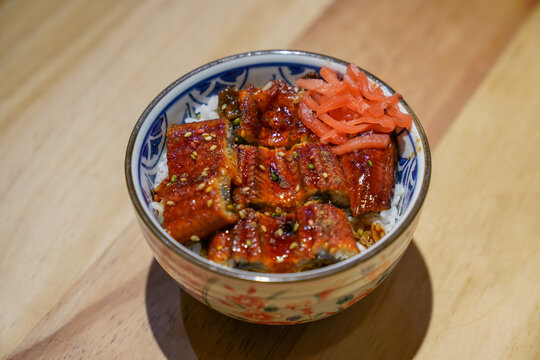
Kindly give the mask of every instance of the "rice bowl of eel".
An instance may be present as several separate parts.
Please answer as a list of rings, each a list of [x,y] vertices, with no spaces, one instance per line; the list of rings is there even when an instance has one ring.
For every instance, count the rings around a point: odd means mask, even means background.
[[[301,122],[276,134],[250,126],[250,100],[245,94],[261,97],[268,92],[283,94],[298,92],[298,79],[308,78],[325,67],[339,74],[346,74],[351,64],[325,55],[291,50],[269,50],[233,55],[199,67],[174,82],[156,97],[141,115],[131,135],[127,149],[125,167],[128,190],[144,235],[157,261],[189,294],[208,306],[226,315],[245,321],[266,324],[295,324],[324,318],[347,308],[367,295],[386,278],[410,243],[428,187],[431,168],[429,146],[420,122],[405,101],[400,96],[394,105],[412,119],[409,128],[397,128],[384,151],[355,150],[354,155],[339,153],[339,145],[331,146],[315,141],[310,122],[304,128]],[[365,197],[376,198],[379,194],[350,187],[367,172],[377,174],[377,167],[383,157],[395,159],[395,168],[388,170],[394,182],[388,193],[388,184],[379,186],[388,195],[374,208],[365,205]],[[370,82],[390,96],[396,93],[388,85],[363,69]],[[234,96],[224,100],[228,88]],[[245,108],[234,106],[239,98]]]

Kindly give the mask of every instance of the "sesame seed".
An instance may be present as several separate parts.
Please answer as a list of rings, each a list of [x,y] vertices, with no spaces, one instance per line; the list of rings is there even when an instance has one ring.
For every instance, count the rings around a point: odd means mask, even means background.
[[[181,182],[186,182],[187,180],[187,178],[183,177],[179,179]]]
[[[241,188],[240,192],[244,195],[248,193],[250,189],[249,187],[244,187],[242,188]]]
[[[276,230],[275,234],[278,236],[284,235],[283,234],[283,230],[284,229],[280,228]]]
[[[175,174],[173,175],[172,176],[170,180],[172,182],[176,181],[177,177],[177,175]]]
[[[166,204],[170,206],[174,205],[175,203],[174,202],[169,200],[169,202],[168,200]]]
[[[275,211],[276,211],[277,214],[281,214],[281,212],[282,212],[280,207],[276,207]]]
[[[266,225],[261,225],[261,230],[264,232],[268,231],[266,230],[268,229],[264,226]]]
[[[228,204],[227,207],[229,210],[233,210],[234,209],[234,205],[230,204]]]
[[[311,163],[310,163],[306,166],[311,170],[312,170],[316,167]]]
[[[297,159],[298,157],[298,153],[295,151],[294,150],[292,154],[294,159]]]
[[[207,201],[207,206],[210,207],[211,207],[213,203],[213,199],[212,201],[211,199]]]
[[[278,154],[279,156],[284,157],[285,155],[285,153],[281,151],[279,151]]]
[[[211,141],[212,139],[212,137],[208,135],[209,136],[205,136],[204,139],[206,141]]]
[[[249,246],[247,247],[251,246],[252,242],[250,240],[246,240],[245,244],[247,245],[245,246]]]
[[[244,219],[246,215],[245,212],[245,210],[240,210],[238,213],[241,219]]]
[[[371,168],[373,165],[373,164],[371,160],[369,159],[368,159],[367,163]]]
[[[240,118],[238,117],[233,120],[233,124],[238,125],[240,122]]]
[[[225,110],[227,107],[227,105],[226,104],[222,104],[221,109],[221,110]]]
[[[222,245],[218,245],[217,248],[217,250],[222,250],[223,248],[223,246]]]
[[[206,193],[209,193],[212,189],[211,185],[210,187],[209,185],[205,190]]]
[[[198,236],[194,235],[192,235],[190,239],[193,241],[200,241],[200,238]]]
[[[264,171],[265,170],[265,166],[261,164],[260,163],[259,168]]]
[[[190,153],[192,154],[190,155],[193,160],[197,159],[196,158],[196,155],[194,153]]]
[[[314,224],[314,222],[311,218],[309,221],[308,219],[308,224],[309,226],[313,226]]]
[[[245,131],[243,130],[241,130],[240,135],[241,137],[245,137]]]
[[[298,183],[295,188],[295,190],[297,193],[300,189],[300,185]]]
[[[192,135],[192,133],[193,132],[189,131],[185,133],[184,136],[184,137],[188,137]]]
[[[203,190],[205,188],[205,184],[203,183],[202,183],[198,185],[197,189],[199,190]]]
[[[299,245],[295,242],[292,242],[289,247],[290,250],[291,248],[291,250],[297,247]]]
[[[325,178],[328,178],[328,173],[325,172],[321,175]]]
[[[212,151],[214,151],[217,147],[217,145],[212,145],[209,150]]]
[[[210,133],[210,136],[214,138],[216,138],[216,134],[212,133]]]
[[[299,227],[299,223],[297,222],[295,222],[293,226],[293,232],[296,232],[297,231]]]

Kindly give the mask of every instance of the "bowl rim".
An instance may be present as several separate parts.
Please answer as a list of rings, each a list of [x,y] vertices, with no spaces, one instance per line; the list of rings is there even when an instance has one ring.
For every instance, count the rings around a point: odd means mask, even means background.
[[[138,199],[131,167],[134,147],[140,129],[152,110],[170,91],[189,78],[216,65],[243,58],[270,55],[286,56],[290,55],[312,57],[346,66],[349,62],[330,56],[308,51],[276,49],[277,50],[260,50],[240,53],[220,58],[193,69],[170,84],[155,97],[145,109],[137,121],[131,133],[125,155],[125,177],[129,195],[139,217],[152,234],[162,243],[183,259],[207,271],[234,279],[257,283],[295,283],[317,279],[321,279],[344,271],[369,260],[390,246],[409,226],[419,214],[429,187],[431,175],[431,154],[426,134],[417,116],[404,99],[400,99],[402,104],[413,118],[414,123],[420,137],[425,159],[425,169],[420,191],[411,211],[396,229],[378,246],[370,251],[355,255],[350,261],[336,263],[319,269],[294,273],[260,273],[231,268],[214,263],[207,259],[199,258],[184,246],[178,246],[167,239],[159,228],[151,220]],[[386,87],[393,93],[396,93],[389,85],[368,71],[360,67],[365,73]]]

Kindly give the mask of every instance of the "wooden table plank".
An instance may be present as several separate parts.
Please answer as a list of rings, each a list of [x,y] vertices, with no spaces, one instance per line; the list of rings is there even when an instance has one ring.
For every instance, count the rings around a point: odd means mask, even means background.
[[[11,155],[0,158],[2,201],[0,205],[0,359],[11,353],[14,358],[113,357],[226,358],[335,358],[361,354],[374,357],[482,357],[540,357],[534,338],[538,336],[538,248],[532,240],[537,232],[538,192],[539,176],[527,165],[539,161],[532,145],[538,142],[538,96],[532,87],[538,80],[538,7],[485,81],[481,81],[535,2],[448,2],[436,6],[419,0],[404,7],[397,0],[374,3],[335,1],[290,1],[236,3],[168,2],[116,2],[108,8],[105,2],[87,1],[65,4],[60,0],[48,6],[32,7],[33,2],[7,2],[0,5],[0,19],[40,19],[26,31],[17,21],[0,22],[0,33],[14,35],[0,38],[0,90],[0,153]],[[153,261],[134,221],[122,174],[123,150],[133,123],[150,99],[173,79],[200,64],[241,50],[293,47],[323,52],[354,61],[379,75],[404,94],[426,124],[435,143],[460,111],[459,119],[435,151],[433,184],[416,240],[391,276],[369,297],[340,315],[311,324],[289,327],[266,327],[242,323],[222,316],[184,295]],[[510,128],[508,119],[519,113],[525,116],[517,128]],[[531,142],[510,142],[527,128]],[[448,174],[442,166],[455,166],[460,172]],[[508,172],[498,173],[499,163],[508,164]],[[223,13],[229,14],[228,22],[220,21]],[[380,20],[392,17],[391,25]],[[29,7],[43,16],[27,12]]]

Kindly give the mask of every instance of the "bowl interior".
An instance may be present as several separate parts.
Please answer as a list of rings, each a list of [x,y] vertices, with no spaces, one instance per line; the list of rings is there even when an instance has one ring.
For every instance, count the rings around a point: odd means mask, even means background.
[[[172,124],[181,124],[188,118],[196,117],[195,109],[202,104],[206,104],[209,98],[228,86],[242,88],[247,82],[260,87],[270,80],[280,78],[293,85],[295,80],[307,73],[317,71],[323,66],[328,66],[339,72],[344,73],[347,65],[344,61],[317,54],[292,51],[265,51],[261,52],[241,54],[218,60],[194,70],[176,81],[161,93],[147,108],[136,125],[128,149],[129,185],[131,181],[133,188],[130,192],[133,200],[144,213],[145,221],[159,231],[159,235],[188,256],[191,256],[213,268],[221,267],[191,252],[170,237],[163,229],[149,205],[152,200],[152,192],[158,171],[158,163],[166,148],[166,129]],[[411,131],[403,130],[398,134],[398,183],[403,186],[404,192],[397,207],[399,218],[393,229],[382,239],[363,253],[343,262],[326,267],[305,272],[321,272],[344,263],[354,261],[390,241],[395,237],[396,233],[405,229],[419,207],[414,205],[419,201],[423,201],[429,178],[429,148],[422,128],[415,115],[403,99],[400,105],[402,111],[410,113],[414,119]],[[366,71],[369,77],[381,86],[386,94],[395,93],[388,85]],[[278,278],[284,274],[264,274]]]

